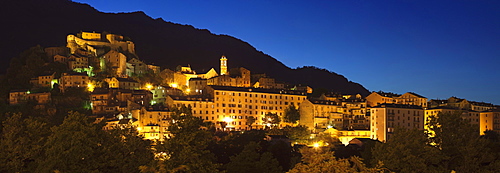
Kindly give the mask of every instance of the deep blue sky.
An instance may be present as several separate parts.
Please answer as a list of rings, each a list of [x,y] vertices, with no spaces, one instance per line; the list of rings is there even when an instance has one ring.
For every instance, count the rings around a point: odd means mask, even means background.
[[[249,43],[261,51],[272,56],[292,68],[309,65],[320,67],[343,75],[350,80],[361,84],[371,91],[387,91],[401,94],[410,91],[420,94],[430,99],[445,99],[454,96],[474,101],[481,101],[500,104],[500,0],[469,0],[427,1],[413,0],[375,1],[369,0],[319,1],[219,0],[215,1],[199,0],[174,1],[166,0],[75,0],[79,2],[86,3],[103,12],[122,12],[143,11],[153,18],[162,18],[166,21],[191,25],[197,28],[210,30],[213,34],[224,34],[233,36]]]

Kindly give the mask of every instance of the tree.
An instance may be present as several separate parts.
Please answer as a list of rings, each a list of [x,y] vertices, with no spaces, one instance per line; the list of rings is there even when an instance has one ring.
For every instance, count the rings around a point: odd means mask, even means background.
[[[207,149],[212,142],[213,135],[212,132],[214,127],[211,123],[205,122],[200,118],[192,116],[191,108],[183,105],[179,108],[172,108],[174,112],[172,116],[174,122],[170,125],[169,130],[173,137],[159,144],[156,148],[158,152],[166,153],[167,157],[160,163],[159,171],[164,172],[164,171],[177,172],[217,172],[218,164],[214,163],[215,159],[214,155]]]
[[[275,113],[268,112],[265,116],[264,121],[267,124],[269,124],[274,127],[275,126],[276,126],[280,123],[280,119],[278,115]]]
[[[300,114],[298,109],[293,105],[289,105],[284,111],[284,122],[291,123],[296,123],[300,118]]]
[[[217,139],[215,145],[210,146],[210,150],[217,157],[217,162],[222,164],[226,164],[230,162],[230,157],[239,154],[243,150],[245,146],[251,142],[255,142],[262,146],[268,142],[264,140],[266,136],[266,131],[260,130],[249,130],[242,133],[238,133],[220,132],[221,131],[216,132],[220,137],[218,141]]]
[[[254,124],[256,120],[255,117],[251,116],[248,116],[247,121],[249,128],[252,129],[252,125]]]
[[[463,112],[457,111],[452,113],[440,113],[436,116],[430,116],[427,125],[430,127],[427,133],[431,136],[429,143],[434,145],[442,151],[442,154],[446,156],[444,164],[449,170],[454,170],[458,172],[469,172],[492,171],[496,172],[500,171],[498,157],[498,153],[491,153],[488,140],[480,137],[479,134],[478,127],[472,125],[461,117]]]
[[[301,148],[302,158],[302,162],[295,165],[295,167],[288,172],[293,173],[301,173],[305,172],[310,173],[338,172],[383,172],[385,171],[378,166],[374,168],[367,168],[360,158],[356,157],[352,157],[348,159],[338,159],[334,157],[334,153],[331,151],[319,148]]]
[[[46,159],[41,156],[43,150],[43,146],[47,137],[50,133],[50,129],[46,123],[37,120],[33,118],[22,119],[21,114],[13,114],[4,121],[3,124],[2,134],[0,140],[0,172],[36,172],[36,161]]]
[[[221,128],[222,128],[223,131],[225,131],[226,126],[227,128],[228,123],[224,121],[219,121],[221,122],[217,122],[219,123]]]
[[[373,158],[372,162],[373,166],[381,161],[385,167],[392,171],[399,172],[413,172],[414,170],[418,170],[422,172],[446,172],[446,169],[443,167],[442,162],[444,158],[438,149],[427,144],[428,142],[427,136],[422,131],[415,129],[396,128],[392,137],[385,143],[376,143],[372,151]]]
[[[284,132],[284,136],[285,135],[293,142],[295,142],[305,144],[307,143],[310,137],[310,133],[306,126],[302,125],[298,125],[300,126],[290,127],[292,126],[286,126],[283,128]]]
[[[109,159],[108,164],[112,165],[113,161],[119,163],[115,165],[118,172],[137,172],[140,167],[145,165],[149,165],[153,160],[154,156],[153,151],[151,147],[151,141],[143,139],[138,133],[135,128],[117,128],[110,131],[108,140],[107,144],[111,146],[109,148],[114,155],[114,159]]]
[[[61,125],[52,128],[52,132],[44,146],[45,148],[44,159],[39,162],[37,171],[42,172],[51,172],[55,171],[68,172],[139,172],[139,167],[150,163],[153,158],[149,143],[137,137],[134,131],[121,130],[110,132],[102,130],[102,124],[92,124],[86,116],[77,112],[70,112]]]
[[[246,145],[241,153],[235,156],[230,157],[231,162],[226,165],[227,172],[232,173],[240,173],[238,172],[247,173],[245,172],[251,173],[255,172],[268,173],[282,172],[282,168],[279,166],[279,162],[275,159],[271,153],[267,152],[262,152],[261,148],[258,144],[254,142],[250,142],[250,143]]]

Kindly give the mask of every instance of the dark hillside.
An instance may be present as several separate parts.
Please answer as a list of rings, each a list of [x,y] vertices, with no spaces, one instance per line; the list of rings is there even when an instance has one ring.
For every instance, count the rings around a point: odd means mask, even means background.
[[[275,59],[257,50],[249,44],[231,36],[211,34],[208,30],[194,28],[193,26],[176,24],[159,19],[153,19],[141,12],[113,14],[99,12],[88,5],[76,3],[66,0],[1,0],[0,5],[0,19],[1,27],[0,38],[4,39],[0,43],[0,73],[5,73],[9,60],[24,50],[36,45],[47,47],[54,46],[62,46],[66,44],[66,36],[81,31],[92,31],[101,32],[105,31],[129,37],[135,42],[137,55],[144,61],[172,69],[178,65],[185,65],[190,64],[192,68],[201,73],[212,67],[218,67],[219,59],[222,54],[226,55],[229,59],[228,64],[230,68],[242,66],[249,69],[254,73],[265,73],[281,81],[307,84],[313,87],[327,88],[339,92],[368,94],[367,90],[359,84],[349,82],[346,78],[340,75],[323,70],[313,68],[297,69],[291,69]]]

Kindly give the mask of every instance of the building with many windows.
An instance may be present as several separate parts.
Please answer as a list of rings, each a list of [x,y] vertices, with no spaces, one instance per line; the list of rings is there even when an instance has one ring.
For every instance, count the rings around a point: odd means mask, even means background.
[[[141,109],[136,109],[131,111],[132,116],[134,120],[138,120],[132,124],[137,128],[139,134],[143,136],[145,139],[152,140],[164,140],[169,138],[170,134],[168,130],[168,127],[172,121],[171,116],[172,112],[167,110],[160,109],[146,108],[142,107]]]
[[[109,88],[115,88],[126,89],[135,90],[140,89],[140,85],[139,82],[136,81],[131,78],[118,78],[112,77],[114,78],[108,78],[104,79],[108,84]]]
[[[59,78],[59,86],[63,92],[66,88],[75,87],[88,87],[89,82],[90,82],[89,78],[86,73],[63,73],[61,76],[60,80]]]
[[[33,93],[27,90],[11,90],[9,94],[9,104],[12,105],[18,104],[25,103],[29,101],[33,101],[37,103],[38,104],[45,104],[50,102],[51,100],[51,93],[49,92],[47,92]]]
[[[495,132],[500,134],[500,109],[498,108],[494,109],[493,109],[482,112],[480,112],[480,130],[480,134],[484,134],[485,131],[490,130],[495,131]]]
[[[342,104],[335,101],[306,99],[301,104],[299,109],[300,115],[299,125],[304,125],[313,132],[318,132],[324,130],[328,128],[343,129],[344,125],[344,120],[342,112]]]
[[[298,108],[301,103],[306,100],[306,96],[304,92],[300,92],[284,90],[275,90],[252,88],[233,87],[221,86],[208,86],[206,95],[190,96],[171,96],[167,97],[167,105],[179,105],[183,104],[192,108],[193,116],[200,117],[205,120],[218,124],[218,130],[223,128],[220,124],[227,123],[226,129],[245,130],[252,128],[264,128],[266,125],[264,118],[267,113],[274,113],[281,117],[284,115],[284,111],[289,105],[293,105]],[[247,120],[250,117],[254,117],[256,120],[251,126]]]
[[[396,127],[411,129],[415,129],[424,130],[424,110],[420,106],[412,105],[390,104],[381,104],[381,105],[371,108],[370,111],[371,120],[370,125],[371,135],[371,139],[375,139],[381,141],[387,141],[392,135]]]
[[[113,115],[121,113],[127,113],[134,109],[137,109],[146,106],[150,105],[153,96],[151,92],[146,90],[133,90],[114,88],[96,88],[91,94],[90,98],[92,105],[92,113],[95,115]]]

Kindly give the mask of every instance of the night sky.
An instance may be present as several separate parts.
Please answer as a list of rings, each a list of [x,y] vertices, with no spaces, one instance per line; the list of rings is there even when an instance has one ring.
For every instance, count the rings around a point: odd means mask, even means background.
[[[197,0],[178,1],[162,0],[76,0],[76,2],[86,3],[103,12],[124,12],[143,11],[153,18],[162,18],[166,21],[191,25],[197,28],[210,30],[213,34],[224,34],[233,36],[249,43],[257,49],[277,59],[292,68],[311,65],[326,69],[343,75],[350,80],[361,84],[371,91],[380,91],[393,92],[402,94],[409,91],[417,93],[431,99],[446,99],[452,96],[500,105],[500,1],[496,0],[404,1],[399,0],[389,1],[360,1],[356,0],[334,1],[297,1],[293,0],[281,1],[257,0],[248,1],[222,0],[213,1]]]

